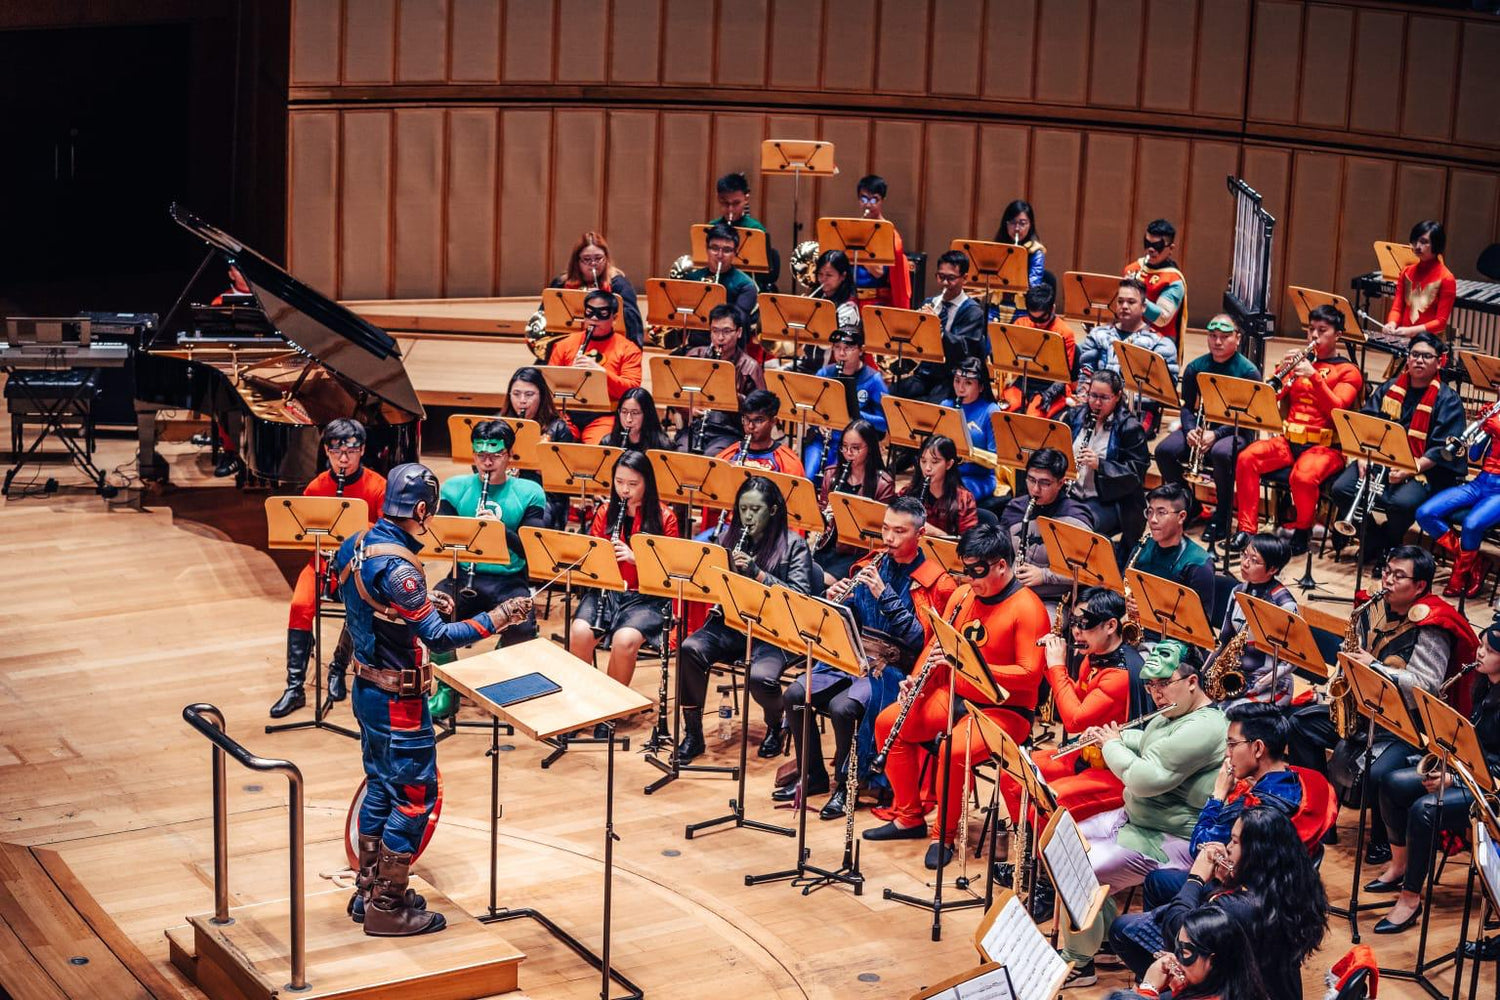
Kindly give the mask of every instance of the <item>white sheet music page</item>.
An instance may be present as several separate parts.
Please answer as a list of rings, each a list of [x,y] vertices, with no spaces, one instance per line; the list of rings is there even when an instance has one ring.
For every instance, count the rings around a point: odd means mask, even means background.
[[[1052,836],[1042,850],[1047,866],[1053,877],[1055,888],[1063,902],[1072,926],[1079,927],[1100,884],[1092,868],[1083,846],[1082,836],[1069,812],[1062,810]]]
[[[1008,969],[1002,966],[955,986],[952,991],[954,1000],[1018,1000]]]
[[[1051,1000],[1053,992],[1065,976],[1066,963],[1032,921],[1018,897],[1011,897],[997,915],[995,921],[981,943],[990,959],[1000,963],[1008,969],[1014,994],[1020,1000]]]
[[[1500,900],[1500,849],[1490,837],[1488,829],[1483,822],[1475,822],[1474,827],[1475,834],[1474,843],[1474,855],[1484,880],[1489,889],[1492,900]]]

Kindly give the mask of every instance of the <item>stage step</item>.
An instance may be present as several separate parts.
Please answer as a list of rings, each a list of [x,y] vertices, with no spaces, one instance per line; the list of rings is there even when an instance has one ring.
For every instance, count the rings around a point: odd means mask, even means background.
[[[0,993],[22,1000],[108,997],[117,1000],[178,1000],[181,996],[113,922],[54,851],[0,843]]]
[[[443,913],[449,925],[440,933],[407,938],[371,938],[345,914],[349,889],[335,889],[305,897],[307,990],[290,992],[290,947],[287,899],[230,908],[231,924],[215,925],[211,913],[189,917],[188,923],[167,930],[171,961],[212,1000],[269,1000],[274,997],[386,1000],[399,997],[420,997],[424,1000],[473,1000],[500,995],[517,1000],[518,967],[525,956],[493,927],[482,924],[425,881],[413,876],[410,886],[427,899],[429,909]]]

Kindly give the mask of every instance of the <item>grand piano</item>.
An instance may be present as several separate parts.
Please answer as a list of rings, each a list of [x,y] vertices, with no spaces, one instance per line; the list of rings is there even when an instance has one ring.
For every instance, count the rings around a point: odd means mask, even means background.
[[[353,417],[364,422],[369,434],[365,463],[383,473],[395,464],[417,460],[423,408],[405,370],[399,345],[387,333],[301,282],[261,254],[177,205],[171,206],[172,219],[208,246],[208,253],[172,309],[136,355],[135,392],[140,418],[142,476],[162,470],[155,456],[154,411],[167,408],[188,410],[213,417],[244,462],[247,481],[297,488],[317,475],[321,458],[320,426],[337,417]],[[207,275],[220,280],[232,264],[242,275],[250,291],[211,305],[191,301]]]

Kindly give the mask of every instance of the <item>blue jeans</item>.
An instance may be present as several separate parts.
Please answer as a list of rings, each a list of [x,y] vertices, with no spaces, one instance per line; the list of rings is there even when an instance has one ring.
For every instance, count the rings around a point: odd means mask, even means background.
[[[353,684],[353,711],[361,727],[361,745],[367,788],[358,823],[361,836],[380,837],[391,852],[416,853],[437,797],[435,736],[425,697],[399,698],[358,677]]]
[[[1449,528],[1448,515],[1461,508],[1470,508],[1461,525],[1461,548],[1466,551],[1475,551],[1479,549],[1485,533],[1500,520],[1500,475],[1482,472],[1478,477],[1466,484],[1442,491],[1423,503],[1417,512],[1417,520],[1422,530],[1434,538],[1440,538]]]

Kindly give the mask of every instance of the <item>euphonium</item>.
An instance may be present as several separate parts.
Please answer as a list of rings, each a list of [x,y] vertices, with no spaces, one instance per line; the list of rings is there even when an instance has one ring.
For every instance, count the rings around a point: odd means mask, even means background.
[[[810,289],[818,284],[814,268],[821,251],[819,244],[815,241],[808,240],[797,243],[790,256],[789,262],[791,273],[798,284]]]
[[[1127,645],[1135,646],[1141,641],[1142,633],[1142,625],[1137,611],[1129,611],[1125,619],[1121,624],[1121,637]],[[1124,585],[1124,596],[1128,604],[1131,600],[1132,594],[1128,579],[1128,571],[1134,568],[1141,552],[1150,536],[1149,527],[1142,535],[1126,567],[1126,581]]]
[[[1247,688],[1247,679],[1242,669],[1243,652],[1249,633],[1248,626],[1236,631],[1207,666],[1204,673],[1204,690],[1213,701],[1220,702],[1241,696]]]
[[[1351,687],[1341,668],[1335,667],[1328,684],[1330,720],[1339,738],[1347,738],[1354,734],[1357,718],[1357,708]],[[1385,596],[1386,590],[1380,589],[1353,609],[1341,645],[1341,652],[1352,654],[1360,648],[1357,634],[1358,622],[1369,607]]]
[[[667,277],[671,280],[683,280],[686,274],[695,269],[693,260],[690,254],[684,254],[675,259],[669,268]]]
[[[1317,344],[1308,344],[1305,348],[1298,351],[1284,360],[1272,375],[1266,381],[1279,395],[1284,388],[1285,380],[1295,368],[1305,361],[1312,361],[1316,356]]]

